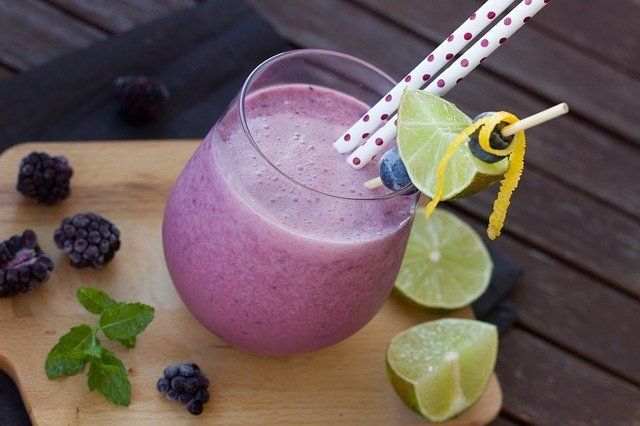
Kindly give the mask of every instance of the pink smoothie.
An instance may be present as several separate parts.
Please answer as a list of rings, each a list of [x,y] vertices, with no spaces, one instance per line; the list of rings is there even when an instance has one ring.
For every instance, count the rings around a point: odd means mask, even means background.
[[[336,91],[310,85],[282,85],[259,90],[245,100],[246,121],[261,155],[242,128],[238,106],[232,106],[204,140],[181,174],[169,198],[164,217],[163,238],[166,261],[175,286],[187,306],[206,327],[228,342],[258,353],[280,355],[307,352],[331,345],[353,334],[367,323],[381,306],[392,288],[404,251],[416,200],[415,196],[399,196],[382,200],[361,200],[385,194],[383,190],[373,193],[362,188],[363,182],[377,175],[377,166],[373,164],[359,171],[353,170],[331,146],[332,142],[368,108],[362,102]]]

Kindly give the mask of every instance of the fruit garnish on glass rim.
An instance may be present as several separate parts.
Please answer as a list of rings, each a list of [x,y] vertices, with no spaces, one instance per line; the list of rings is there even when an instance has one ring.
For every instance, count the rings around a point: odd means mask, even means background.
[[[440,201],[468,196],[480,191],[501,180],[501,186],[490,217],[487,233],[491,240],[500,235],[512,194],[517,187],[523,170],[526,144],[524,130],[552,119],[568,112],[568,105],[561,104],[522,120],[507,112],[485,113],[479,116],[473,121],[453,104],[433,94],[424,91],[408,89],[404,92],[398,111],[398,125],[397,140],[400,157],[413,186],[432,199],[425,212],[428,218]],[[384,156],[380,164],[381,172],[380,183],[387,185],[394,180],[385,174],[403,168],[396,165],[384,168]],[[375,179],[364,184],[370,188],[376,185]]]

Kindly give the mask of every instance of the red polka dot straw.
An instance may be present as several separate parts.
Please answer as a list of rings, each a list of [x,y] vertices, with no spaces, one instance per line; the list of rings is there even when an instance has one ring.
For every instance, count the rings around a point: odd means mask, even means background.
[[[433,71],[438,64],[443,69],[447,54],[458,54],[462,48],[463,44],[468,42],[473,36],[466,37],[466,33],[477,35],[509,6],[511,1],[507,0],[502,2],[489,0],[469,19],[462,26],[452,33],[453,39],[444,43],[447,46],[440,49],[443,45],[438,48],[410,74],[422,75],[422,79],[413,79],[415,86],[401,81],[400,85],[403,91],[407,86],[416,88],[418,84],[427,81],[431,81],[424,90],[443,96],[500,46],[547,4],[550,0],[523,0],[500,21],[495,22],[492,28],[484,34],[482,38],[469,48],[455,64],[443,70],[436,80],[429,80],[438,71]],[[348,157],[349,163],[355,168],[362,168],[376,155],[380,153],[396,137],[395,119],[385,123]],[[393,97],[392,102],[381,101],[387,108],[391,105],[396,108],[401,92],[392,92]],[[388,109],[385,109],[385,119],[388,119]],[[432,61],[427,60],[433,55]],[[357,165],[353,159],[358,159]]]
[[[362,139],[358,137],[345,138],[345,134],[356,135],[370,134],[371,144],[375,146],[375,138],[371,139],[376,129],[385,124],[389,114],[397,110],[403,91],[407,88],[419,89],[434,75],[439,73],[446,66],[472,41],[475,35],[482,33],[487,25],[492,23],[488,17],[490,12],[500,14],[509,7],[513,0],[487,0],[476,12],[473,19],[467,19],[454,31],[434,50],[425,54],[424,60],[390,91],[382,96],[380,101],[373,106],[369,111],[340,137],[334,144],[335,149],[340,153],[350,152],[357,148]],[[359,156],[362,167],[371,159],[367,156]]]

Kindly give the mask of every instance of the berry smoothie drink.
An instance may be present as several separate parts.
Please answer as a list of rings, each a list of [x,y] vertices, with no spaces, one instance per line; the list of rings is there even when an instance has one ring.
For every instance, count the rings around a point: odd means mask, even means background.
[[[390,292],[403,256],[417,196],[392,194],[381,188],[375,192],[364,189],[362,183],[378,175],[375,162],[356,172],[333,149],[332,142],[394,83],[368,64],[340,54],[318,51],[298,51],[273,57],[255,70],[239,95],[199,147],[176,182],[166,208],[163,227],[163,242],[168,269],[180,296],[198,320],[217,335],[235,345],[261,354],[286,355],[316,350],[333,344],[358,331],[374,316]]]

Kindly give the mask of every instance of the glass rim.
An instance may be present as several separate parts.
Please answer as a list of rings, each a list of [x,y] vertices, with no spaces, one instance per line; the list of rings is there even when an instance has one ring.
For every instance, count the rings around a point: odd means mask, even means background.
[[[308,186],[298,181],[290,176],[275,165],[270,160],[262,151],[254,138],[248,125],[245,110],[245,103],[249,88],[251,84],[260,73],[264,69],[271,64],[285,58],[311,54],[318,54],[336,57],[337,58],[354,62],[361,65],[377,74],[387,80],[394,86],[398,83],[389,76],[378,68],[367,62],[350,55],[333,51],[321,49],[298,49],[279,53],[267,59],[257,66],[248,76],[245,80],[240,92],[239,105],[240,119],[245,135],[259,155],[278,173],[291,182],[309,191],[332,198],[353,201],[374,201],[387,200],[406,195],[414,188],[411,184],[399,191],[374,197],[347,197],[329,193]]]

